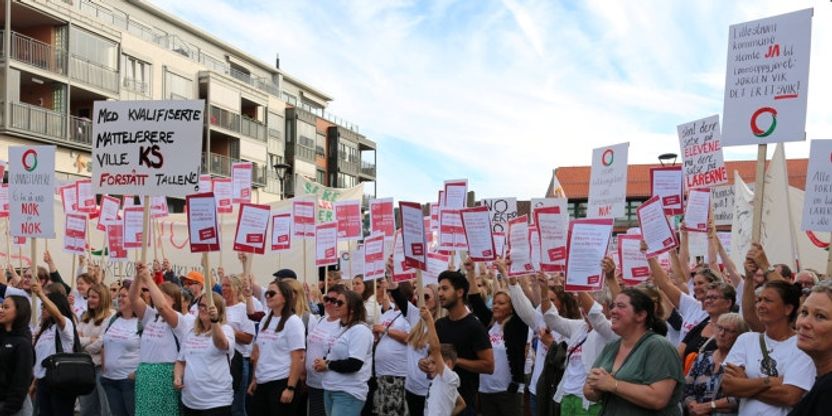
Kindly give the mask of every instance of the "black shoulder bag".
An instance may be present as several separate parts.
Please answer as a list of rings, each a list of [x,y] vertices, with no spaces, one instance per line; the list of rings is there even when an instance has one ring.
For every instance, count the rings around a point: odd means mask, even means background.
[[[95,366],[91,357],[87,352],[81,352],[80,342],[77,332],[73,324],[74,341],[72,353],[63,352],[60,333],[56,322],[55,327],[55,349],[56,353],[43,360],[42,365],[46,371],[45,381],[50,389],[63,394],[77,397],[91,393],[96,388]]]

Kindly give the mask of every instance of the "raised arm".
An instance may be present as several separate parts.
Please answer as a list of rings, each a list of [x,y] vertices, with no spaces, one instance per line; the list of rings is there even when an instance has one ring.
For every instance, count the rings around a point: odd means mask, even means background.
[[[429,349],[429,355],[434,361],[437,374],[442,374],[445,368],[445,364],[442,357],[439,339],[436,330],[433,318],[428,308],[423,306],[420,310],[420,315],[425,324],[425,328],[427,329],[427,341]]]
[[[171,328],[177,328],[179,321],[179,315],[168,303],[163,293],[149,273],[143,272],[138,274],[137,275],[137,279],[144,283],[149,290],[153,304],[154,304],[158,313]],[[138,286],[138,281],[131,285],[131,291],[133,286]]]
[[[743,317],[751,330],[756,332],[760,332],[764,331],[764,326],[757,317],[755,306],[756,306],[756,296],[754,282],[754,275],[758,268],[752,259],[746,258],[744,264],[746,272],[743,281],[742,305],[741,303]]]
[[[535,315],[533,306],[531,302],[520,287],[518,286],[515,278],[509,278],[509,292],[512,304],[516,313],[523,322],[530,327],[534,327]]]
[[[208,310],[209,316],[211,320],[211,333],[214,346],[221,351],[228,351],[230,347],[228,340],[222,326],[218,321],[219,315],[215,305],[209,305]]]
[[[150,273],[145,264],[136,264],[136,275],[128,290],[128,298],[132,306],[133,312],[135,313],[139,320],[143,320],[147,308],[146,304],[139,294],[140,294],[140,282],[147,280],[152,280],[150,277]]]
[[[716,238],[716,244],[719,256],[724,266],[724,274],[730,281],[733,286],[737,287],[741,284],[743,280],[735,264],[723,246],[719,238]]]
[[[41,301],[44,308],[55,321],[59,328],[62,330],[66,327],[66,317],[64,317],[58,308],[48,297],[43,290],[43,289],[39,280],[36,276],[33,276],[32,283],[32,291]]]
[[[602,271],[604,274],[606,284],[610,291],[611,295],[613,299],[621,292],[621,288],[617,278],[615,274],[616,270],[616,265],[613,259],[609,256],[605,256],[602,260]]]

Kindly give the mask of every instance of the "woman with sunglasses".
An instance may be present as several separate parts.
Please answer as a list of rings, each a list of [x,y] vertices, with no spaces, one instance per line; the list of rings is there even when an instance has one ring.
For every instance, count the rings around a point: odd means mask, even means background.
[[[347,289],[342,285],[330,286],[327,294],[323,298],[324,315],[309,320],[306,350],[305,365],[306,384],[308,389],[309,405],[308,416],[325,416],[324,399],[324,393],[322,384],[323,374],[314,370],[314,363],[320,359],[324,359],[330,347],[341,330],[340,318],[335,313],[335,303],[338,295],[345,293]]]
[[[180,405],[180,393],[172,384],[174,365],[185,337],[193,326],[195,317],[181,314],[181,292],[177,286],[168,281],[157,287],[145,265],[137,265],[136,280],[129,287],[128,298],[137,317],[141,320],[143,328],[140,345],[139,365],[136,371],[136,415],[143,416],[170,415],[178,414]],[[147,289],[152,301],[149,306],[139,294],[141,285]]]
[[[32,337],[29,325],[31,317],[31,308],[29,299],[21,296],[11,295],[5,297],[0,307],[0,415],[19,416],[32,416],[32,404],[28,392],[33,376],[34,351],[32,345]]]
[[[762,333],[751,332],[740,335],[725,360],[727,364],[723,378],[722,386],[726,395],[740,397],[739,415],[785,415],[812,386],[815,380],[816,369],[811,359],[797,347],[797,339],[792,325],[799,311],[801,291],[800,287],[784,280],[773,280],[764,284],[756,302],[756,316],[766,331]]]
[[[96,375],[98,380],[97,387],[93,392],[79,397],[81,416],[91,416],[110,413],[105,391],[100,383],[101,363],[104,330],[114,312],[109,291],[104,285],[96,284],[91,286],[86,290],[87,296],[87,308],[82,314],[78,323],[78,331],[81,348],[91,356],[96,367]]]
[[[828,413],[832,406],[832,281],[827,279],[813,286],[811,292],[803,303],[796,324],[798,336],[797,346],[811,358],[815,365],[817,372],[817,378],[812,388],[788,416],[807,416]]]
[[[371,374],[373,336],[371,331],[364,323],[366,311],[361,297],[356,292],[348,291],[342,294],[338,294],[334,303],[333,315],[340,319],[341,326],[330,348],[323,358],[316,359],[313,364],[314,371],[323,373],[322,384],[324,391],[324,402],[327,415],[348,416],[358,416],[361,412],[369,390],[368,385]]]
[[[198,303],[198,316],[192,329],[186,334],[175,364],[173,383],[176,388],[182,391],[183,416],[231,416],[233,397],[233,382],[230,369],[230,360],[234,353],[235,332],[226,322],[226,309],[222,297],[211,291],[213,305],[209,304],[207,296],[203,296]]]
[[[103,336],[103,345],[101,383],[106,393],[110,409],[114,416],[133,416],[135,412],[135,372],[139,362],[139,349],[142,330],[141,324],[133,311],[128,298],[128,287],[122,287],[118,293],[119,303],[118,313],[106,324]]]

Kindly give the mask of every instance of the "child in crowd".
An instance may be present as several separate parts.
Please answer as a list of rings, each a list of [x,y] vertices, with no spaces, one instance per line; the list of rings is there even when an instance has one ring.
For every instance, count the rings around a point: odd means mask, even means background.
[[[433,362],[429,376],[432,380],[425,403],[425,416],[448,416],[460,414],[466,408],[466,403],[457,391],[460,385],[460,377],[451,369],[456,365],[457,355],[452,345],[448,344],[440,344],[431,313],[426,307],[422,307],[420,311],[421,316],[425,323],[428,330],[429,355]]]

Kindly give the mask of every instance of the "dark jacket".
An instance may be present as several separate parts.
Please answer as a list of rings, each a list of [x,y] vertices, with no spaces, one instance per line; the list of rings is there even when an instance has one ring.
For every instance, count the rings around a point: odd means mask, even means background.
[[[23,328],[17,329],[10,332],[0,329],[0,416],[13,415],[20,410],[24,402],[33,378],[34,352],[31,333],[27,325]]]
[[[525,347],[527,343],[529,327],[515,313],[513,316],[504,323],[503,330],[504,341],[506,346],[506,352],[513,383],[518,385],[524,383],[524,377],[525,355],[526,351]],[[486,305],[482,297],[478,294],[468,294],[468,302],[474,314],[482,323],[486,327],[490,329],[493,318],[493,313]]]

